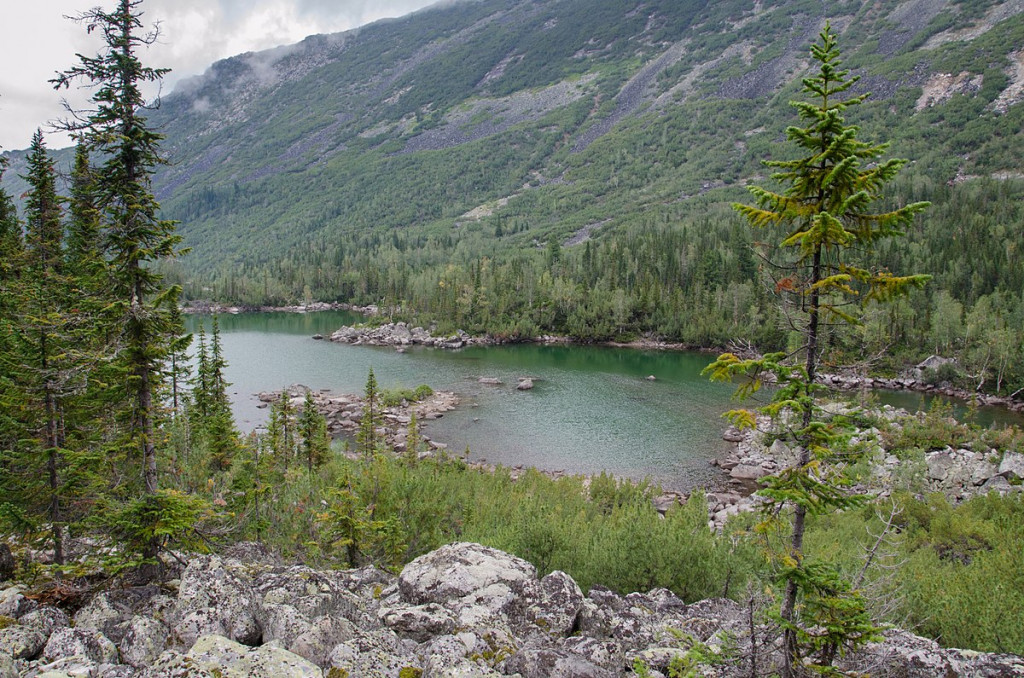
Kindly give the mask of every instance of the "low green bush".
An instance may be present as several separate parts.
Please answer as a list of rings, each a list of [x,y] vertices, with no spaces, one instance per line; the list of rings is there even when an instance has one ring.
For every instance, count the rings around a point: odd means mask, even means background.
[[[995,652],[1024,653],[1024,534],[1024,497],[988,495],[954,506],[938,493],[920,501],[907,493],[894,494],[899,513],[892,530],[881,543],[876,538],[885,523],[873,507],[813,519],[805,542],[817,553],[829,553],[831,562],[850,579],[854,579],[863,567],[864,555],[876,547],[876,566],[867,572],[862,585],[878,617],[939,641],[944,646]]]
[[[393,407],[401,405],[403,401],[408,402],[418,402],[434,394],[433,388],[425,384],[422,384],[413,389],[403,388],[399,387],[381,390],[381,402],[384,407]]]

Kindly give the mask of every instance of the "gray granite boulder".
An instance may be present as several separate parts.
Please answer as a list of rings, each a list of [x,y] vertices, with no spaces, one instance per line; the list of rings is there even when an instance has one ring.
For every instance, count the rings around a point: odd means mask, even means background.
[[[413,560],[403,570],[399,578],[399,589],[403,598],[412,604],[444,603],[480,592],[496,584],[508,588],[517,583],[536,578],[536,570],[533,565],[522,559],[489,547],[471,543],[460,542],[447,545]]]
[[[119,648],[121,658],[124,663],[137,668],[143,668],[153,663],[170,645],[170,634],[168,626],[162,622],[152,618],[141,616],[135,616],[130,621]]]
[[[113,642],[95,630],[74,628],[63,628],[55,631],[51,634],[43,650],[43,658],[49,662],[71,657],[85,657],[95,663],[111,663],[116,661],[118,657],[118,651]]]
[[[536,642],[525,645],[512,657],[503,664],[505,673],[517,672],[524,678],[613,678],[622,672],[609,670],[592,663],[580,656],[557,646]]]
[[[18,678],[19,674],[19,670],[18,663],[11,657],[5,654],[0,653],[0,678]]]
[[[254,646],[262,642],[262,629],[258,619],[259,607],[251,578],[239,562],[214,556],[196,556],[189,564],[182,576],[178,594],[178,605],[173,629],[181,643],[186,646],[191,646],[202,636],[212,634],[220,635],[245,645]]]
[[[1020,479],[1024,479],[1024,454],[1010,452],[1006,452],[1001,461],[998,468],[998,473],[1005,476]]]
[[[137,615],[148,616],[164,616],[174,605],[174,600],[163,594],[158,587],[152,585],[108,590],[98,593],[74,615],[74,624],[75,628],[96,630],[116,644],[120,643],[133,617]]]
[[[54,631],[62,628],[66,628],[70,626],[70,620],[65,612],[57,608],[50,606],[42,606],[22,616],[19,621],[21,625],[37,630],[41,633],[48,639]]]
[[[574,580],[567,573],[555,571],[538,580],[527,580],[517,587],[518,594],[512,613],[514,627],[523,637],[537,631],[557,637],[567,637],[576,627],[578,616],[584,602],[584,595]]]
[[[323,671],[314,664],[285,650],[275,643],[270,643],[254,649],[217,635],[201,636],[187,653],[165,652],[141,675],[148,678],[323,678]]]
[[[19,625],[0,630],[0,654],[4,654],[16,659],[32,659],[39,655],[47,643],[47,636],[35,629]]]
[[[435,636],[447,634],[454,630],[456,623],[456,617],[451,611],[436,603],[429,603],[424,605],[404,606],[393,608],[385,608],[381,610],[381,618],[385,626],[396,632],[399,636],[411,639],[417,642],[424,642]]]
[[[20,586],[15,585],[0,591],[0,616],[4,616],[11,617],[16,619],[33,610],[38,606],[36,602],[30,599],[26,598],[23,594],[24,589]]]

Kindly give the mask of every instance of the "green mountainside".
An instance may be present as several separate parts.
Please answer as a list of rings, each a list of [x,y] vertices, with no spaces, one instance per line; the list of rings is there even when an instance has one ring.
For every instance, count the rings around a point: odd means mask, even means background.
[[[865,140],[890,140],[893,154],[911,161],[896,184],[895,203],[929,199],[934,205],[906,240],[880,247],[874,263],[935,275],[932,286],[856,336],[836,338],[835,349],[905,347],[909,360],[931,351],[962,352],[967,371],[991,370],[995,354],[1022,353],[1019,334],[990,341],[994,333],[1024,327],[1024,267],[1019,266],[1024,198],[1024,5],[1015,0],[894,0],[829,2],[720,0],[480,0],[446,4],[342,34],[313,36],[295,45],[232,57],[176,87],[150,119],[165,135],[170,164],[155,179],[157,197],[193,252],[163,270],[192,297],[261,305],[315,299],[389,304],[444,326],[516,337],[551,331],[588,339],[628,338],[647,333],[702,346],[722,345],[735,337],[780,346],[787,337],[757,276],[759,262],[749,247],[754,236],[728,206],[732,200],[750,200],[745,185],[769,180],[762,159],[779,159],[811,43],[827,19],[839,30],[845,65],[862,78],[856,92],[874,95],[849,116]],[[20,172],[20,154],[14,153],[9,178]]]

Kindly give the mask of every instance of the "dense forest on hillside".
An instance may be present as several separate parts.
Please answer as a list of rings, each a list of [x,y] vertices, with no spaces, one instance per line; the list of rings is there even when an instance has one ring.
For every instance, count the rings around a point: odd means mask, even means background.
[[[380,304],[393,316],[515,339],[553,332],[586,341],[651,336],[705,348],[743,339],[766,351],[789,342],[761,273],[756,240],[727,206],[768,175],[761,163],[783,137],[809,43],[824,20],[819,3],[794,0],[761,3],[753,12],[745,2],[616,2],[488,0],[433,8],[408,17],[216,63],[207,74],[184,82],[152,113],[155,126],[167,134],[170,164],[154,176],[154,191],[193,253],[159,267],[188,299],[251,305],[277,305],[314,300]],[[959,359],[961,385],[1012,393],[1021,387],[1022,273],[1013,263],[1021,246],[1021,156],[1024,107],[1016,103],[1024,17],[1011,3],[889,0],[877,3],[843,2],[828,7],[845,44],[845,62],[861,79],[853,92],[874,94],[852,117],[866,139],[886,139],[909,164],[888,196],[893,205],[928,199],[935,206],[903,240],[879,247],[873,263],[934,274],[933,285],[861,329],[831,341],[841,363],[848,348],[886,356],[876,368],[891,371],[937,352]],[[22,195],[22,155],[15,153],[5,183]]]

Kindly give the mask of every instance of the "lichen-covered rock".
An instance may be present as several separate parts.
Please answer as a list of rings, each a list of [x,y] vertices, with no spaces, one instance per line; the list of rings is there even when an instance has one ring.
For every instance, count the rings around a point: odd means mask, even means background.
[[[65,612],[57,608],[50,606],[42,606],[26,614],[19,620],[22,625],[36,630],[41,633],[48,639],[55,630],[68,627],[70,624],[70,620]]]
[[[320,572],[307,567],[297,566],[286,568],[278,568],[260,574],[253,583],[253,587],[265,606],[284,604],[292,607],[309,621],[326,614],[357,620],[364,602],[359,597],[348,590],[347,584],[338,573]]]
[[[1024,479],[1024,454],[1012,452],[1006,452],[1004,455],[998,468],[998,473],[1005,476],[1020,479]]]
[[[216,634],[249,646],[258,645],[262,640],[262,629],[258,619],[259,608],[251,579],[239,563],[216,556],[197,556],[189,564],[182,576],[178,596],[177,622],[172,627],[183,645],[192,646],[201,636]]]
[[[23,596],[23,587],[15,585],[7,588],[0,592],[0,616],[12,617],[17,619],[38,607],[36,602]]]
[[[151,664],[166,650],[170,640],[169,635],[169,629],[166,624],[151,618],[140,616],[134,616],[130,621],[126,632],[119,646],[120,656],[124,663],[137,668],[142,668]]]
[[[667,673],[671,664],[675,661],[681,661],[687,654],[686,650],[674,647],[651,647],[631,652],[626,655],[626,665],[631,666],[636,662],[640,662],[645,668]]]
[[[399,589],[404,599],[414,604],[443,603],[478,592],[495,584],[504,584],[507,588],[516,583],[536,578],[536,571],[533,565],[522,559],[489,547],[471,543],[460,542],[447,545],[414,560],[405,567],[399,577]]]
[[[312,623],[308,617],[298,612],[293,606],[284,604],[268,604],[263,606],[262,616],[263,638],[264,642],[276,640],[286,647],[297,637],[310,630]]]
[[[60,628],[51,634],[43,650],[43,657],[46,661],[50,662],[69,657],[85,657],[94,663],[111,663],[117,660],[118,652],[114,643],[96,630],[76,628]]]
[[[359,641],[353,640],[338,644],[328,656],[326,670],[328,677],[336,675],[365,678],[391,678],[399,675],[401,670],[408,667],[419,668],[414,658],[410,656],[402,656],[395,653],[396,648],[370,647],[360,646]]]
[[[150,585],[104,591],[97,594],[73,616],[75,628],[96,630],[118,645],[124,636],[133,617],[137,615],[152,616],[158,612],[166,611],[172,601],[166,596],[162,595],[158,587]]]
[[[19,625],[10,627],[0,630],[0,653],[5,654],[15,659],[31,659],[39,655],[47,643],[47,637],[35,629]]]
[[[96,675],[101,678],[137,678],[140,672],[140,670],[128,665],[122,664],[101,664],[96,667]]]
[[[131,609],[126,605],[116,600],[106,592],[101,592],[95,596],[75,614],[74,620],[76,628],[94,630],[105,635],[116,643],[120,642],[133,615]]]
[[[470,660],[462,660],[457,664],[445,668],[435,673],[427,674],[425,672],[423,678],[497,678],[503,675],[495,670]]]
[[[18,678],[19,674],[19,670],[18,663],[11,657],[0,652],[0,678]]]
[[[185,663],[224,678],[323,678],[323,672],[318,666],[299,656],[289,652],[275,643],[269,643],[254,649],[217,635],[205,635],[198,639],[185,656]]]
[[[952,649],[946,651],[952,662],[961,676],[968,676],[972,678],[1017,678],[1024,677],[1024,657],[1014,655],[985,653],[964,650]]]
[[[313,662],[322,667],[327,665],[327,659],[332,649],[341,643],[356,637],[359,632],[356,626],[350,621],[341,617],[324,616],[318,619],[304,632],[296,637],[286,645],[288,650]]]
[[[142,671],[138,678],[220,678],[219,674],[214,673],[212,669],[205,668],[199,665],[186,655],[176,651],[170,650],[161,654],[153,664]]]
[[[583,658],[592,664],[613,672],[619,670],[624,664],[624,654],[621,647],[616,641],[585,636],[572,636],[561,641],[561,646],[567,651]]]
[[[476,635],[467,632],[454,635],[439,635],[424,643],[417,649],[416,656],[424,671],[424,676],[432,676],[437,675],[445,669],[461,664],[476,644]]]
[[[569,635],[575,628],[580,610],[583,606],[584,596],[576,582],[565,572],[555,571],[538,580],[528,580],[519,587],[513,622],[516,630],[525,635],[538,630],[549,635],[561,637]]]
[[[76,655],[59,659],[36,667],[37,674],[32,674],[37,678],[92,678],[99,675],[105,675],[99,673],[98,664],[90,658],[82,655]]]
[[[936,642],[901,631],[892,630],[885,632],[883,641],[869,644],[855,655],[839,663],[839,667],[868,665],[874,667],[873,673],[884,675],[894,674],[911,678],[924,678],[953,677],[958,675],[949,659]]]
[[[402,637],[409,638],[417,642],[425,642],[434,636],[449,634],[455,627],[456,619],[452,613],[441,605],[434,603],[429,603],[425,605],[405,606],[396,608],[383,608],[380,613],[380,617],[384,624]]]
[[[869,672],[873,675],[896,675],[907,678],[1011,678],[1024,676],[1024,658],[1010,655],[1002,655],[941,648],[936,642],[898,629],[884,631],[882,642],[869,644],[856,654],[839,662],[839,667]]]
[[[598,666],[575,654],[567,652],[565,649],[537,643],[525,645],[512,657],[504,663],[504,672],[517,672],[524,678],[613,678],[621,673]]]

